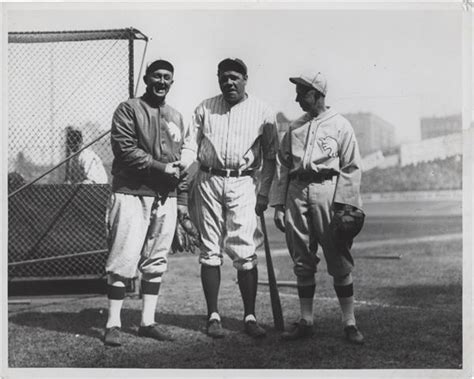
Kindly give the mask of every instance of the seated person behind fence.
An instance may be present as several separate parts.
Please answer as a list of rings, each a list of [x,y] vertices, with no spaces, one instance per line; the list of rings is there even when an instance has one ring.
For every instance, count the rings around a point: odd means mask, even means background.
[[[92,149],[87,148],[71,159],[68,163],[66,171],[66,183],[73,184],[77,183],[86,184],[104,184],[108,183],[108,179],[106,171],[100,158]],[[73,154],[80,150],[83,146],[83,137],[81,131],[68,126],[66,134],[67,152],[68,156]]]

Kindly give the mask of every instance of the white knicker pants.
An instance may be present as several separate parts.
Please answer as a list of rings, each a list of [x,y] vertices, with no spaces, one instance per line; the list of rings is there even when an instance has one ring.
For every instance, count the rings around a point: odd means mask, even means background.
[[[177,198],[167,198],[163,204],[155,197],[133,195],[118,193],[111,193],[107,207],[106,220],[109,255],[106,265],[106,272],[125,278],[133,278],[137,276],[137,267],[142,274],[142,278],[146,280],[163,274],[167,269],[168,256],[175,232],[177,219]]]

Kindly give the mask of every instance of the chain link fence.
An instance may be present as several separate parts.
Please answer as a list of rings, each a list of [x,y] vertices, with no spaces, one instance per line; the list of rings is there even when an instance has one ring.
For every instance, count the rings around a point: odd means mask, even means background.
[[[33,32],[9,33],[8,57],[8,238],[9,280],[33,278],[97,277],[102,275],[107,252],[106,247],[104,218],[107,199],[110,192],[110,173],[113,156],[111,151],[109,133],[113,112],[119,103],[134,95],[135,44],[143,47],[141,58],[145,55],[148,38],[135,28],[114,30],[59,32]]]

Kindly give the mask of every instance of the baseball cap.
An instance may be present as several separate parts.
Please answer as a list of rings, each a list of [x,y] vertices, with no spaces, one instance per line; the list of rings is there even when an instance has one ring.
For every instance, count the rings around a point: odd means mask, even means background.
[[[169,71],[174,74],[174,68],[172,64],[168,61],[162,59],[158,59],[149,64],[147,68],[146,69],[146,76],[150,73],[160,69],[164,69]]]
[[[327,82],[325,78],[321,72],[311,73],[303,73],[297,77],[289,77],[290,82],[296,84],[300,84],[305,86],[314,88],[320,92],[325,96],[327,92]]]
[[[223,60],[218,64],[218,72],[229,71],[229,70],[238,72],[244,75],[247,75],[247,67],[246,65],[241,59],[237,58],[227,58]]]

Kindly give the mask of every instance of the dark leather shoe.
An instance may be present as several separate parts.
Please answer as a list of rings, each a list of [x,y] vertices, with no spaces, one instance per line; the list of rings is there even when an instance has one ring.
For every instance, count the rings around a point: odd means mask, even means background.
[[[256,321],[251,320],[244,323],[245,327],[245,332],[250,336],[254,338],[261,338],[266,336],[266,331],[259,325],[258,325]]]
[[[104,345],[111,346],[121,346],[121,336],[120,327],[114,326],[115,327],[107,328],[105,330],[104,337],[103,341]]]
[[[344,328],[345,339],[351,343],[360,345],[364,344],[364,338],[362,334],[355,325],[349,325]]]
[[[160,326],[156,323],[155,323],[148,326],[140,326],[138,330],[138,336],[142,337],[146,337],[161,341],[173,341],[174,339],[169,333],[166,329]]]
[[[215,319],[211,319],[207,324],[207,335],[213,338],[224,338],[225,334],[220,320]]]
[[[311,337],[313,334],[313,325],[309,325],[306,320],[302,319],[299,322],[295,323],[293,328],[291,330],[283,332],[281,336],[283,340],[294,340]]]

